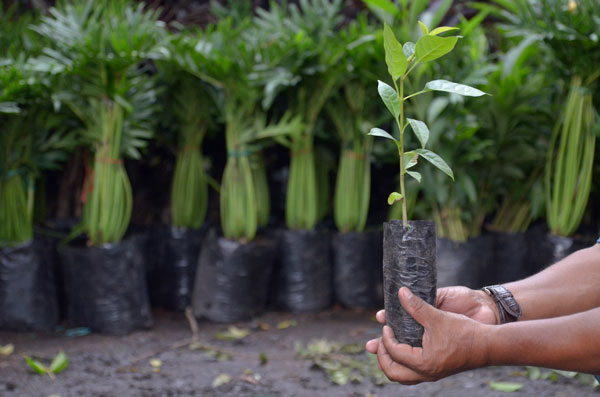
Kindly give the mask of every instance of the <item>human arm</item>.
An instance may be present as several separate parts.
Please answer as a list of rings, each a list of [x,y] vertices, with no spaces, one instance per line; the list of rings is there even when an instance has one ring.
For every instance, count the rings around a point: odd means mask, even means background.
[[[523,280],[503,284],[513,295],[522,309],[522,315],[519,321],[556,317],[588,310],[600,306],[600,244],[596,244],[592,247],[580,250],[540,272]],[[498,307],[490,296],[480,290],[474,290],[464,287],[447,287],[438,289],[437,300],[437,307],[442,310],[459,314],[463,314],[480,322],[488,324],[500,324]]]
[[[557,317],[589,310],[600,306],[600,253],[600,243],[591,247],[577,251],[564,259],[536,274],[523,280],[508,283],[503,285],[511,292],[522,309],[522,316],[519,321]]]
[[[399,294],[400,300],[405,309],[424,327],[423,348],[416,348],[397,342],[390,327],[384,326],[382,338],[372,340],[367,343],[367,351],[377,354],[380,367],[391,380],[406,384],[412,384],[440,379],[446,376],[466,370],[491,365],[531,365],[586,372],[600,372],[600,308],[558,318],[511,323],[498,326],[483,324],[465,316],[436,309],[412,294],[406,288],[402,288]],[[380,311],[379,320],[384,320]]]

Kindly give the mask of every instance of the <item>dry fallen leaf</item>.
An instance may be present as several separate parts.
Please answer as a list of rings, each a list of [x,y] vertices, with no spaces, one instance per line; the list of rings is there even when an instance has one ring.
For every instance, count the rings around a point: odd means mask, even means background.
[[[293,320],[285,320],[277,324],[277,329],[281,330],[296,326],[297,325],[297,321],[292,319]]]
[[[160,372],[161,366],[162,366],[162,362],[160,359],[154,358],[152,359],[150,359],[149,362],[150,366],[154,369],[152,370],[157,373]]]
[[[6,344],[8,345],[0,346],[0,355],[3,356],[7,356],[11,355],[14,351],[14,345],[12,344]]]
[[[228,383],[232,380],[231,376],[225,373],[222,373],[215,377],[212,383],[212,388],[217,388],[223,385]]]
[[[233,341],[240,340],[247,336],[251,334],[251,330],[238,328],[234,326],[230,326],[226,332],[220,332],[215,335],[216,338],[221,340],[228,341]]]

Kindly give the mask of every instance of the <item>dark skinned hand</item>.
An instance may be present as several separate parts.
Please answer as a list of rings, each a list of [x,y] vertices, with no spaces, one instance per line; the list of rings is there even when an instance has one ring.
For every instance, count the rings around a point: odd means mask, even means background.
[[[377,355],[380,368],[390,380],[409,385],[440,379],[449,375],[480,366],[485,363],[485,325],[481,323],[496,324],[496,318],[493,307],[481,296],[471,294],[467,288],[455,287],[440,291],[438,298],[439,310],[433,307],[411,293],[406,287],[399,290],[399,298],[402,305],[424,328],[423,347],[419,348],[400,343],[395,339],[392,329],[385,324],[381,338],[368,341],[366,347],[369,352]],[[379,311],[377,315],[378,322],[385,323],[385,311]],[[443,306],[448,311],[440,310]]]

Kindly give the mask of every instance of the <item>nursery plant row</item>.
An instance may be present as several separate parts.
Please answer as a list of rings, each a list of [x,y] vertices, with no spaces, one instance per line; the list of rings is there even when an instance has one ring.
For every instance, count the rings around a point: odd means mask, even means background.
[[[348,18],[343,0],[306,0],[253,9],[242,1],[212,7],[215,22],[202,27],[161,22],[161,12],[142,2],[107,0],[62,0],[42,15],[15,9],[2,10],[0,25],[0,222],[0,328],[51,328],[59,320],[59,302],[69,322],[101,332],[121,334],[151,325],[151,303],[179,311],[191,305],[196,316],[224,322],[245,320],[270,307],[293,311],[319,311],[337,302],[352,308],[378,307],[382,298],[382,226],[367,224],[373,213],[390,203],[387,219],[433,219],[437,233],[437,285],[460,284],[475,287],[522,277],[555,261],[592,240],[577,237],[584,228],[598,234],[597,209],[589,202],[599,175],[594,147],[600,124],[597,111],[600,5],[593,0],[572,1],[567,7],[559,0],[492,0],[487,2],[365,1],[356,17]],[[135,194],[123,161],[148,162],[148,146],[174,152],[168,225],[144,226],[153,231],[135,232],[131,225]],[[81,216],[75,222],[57,221],[43,210],[48,199],[43,188],[48,169],[66,175],[75,154],[82,155],[83,178],[77,187]],[[284,220],[273,220],[272,208],[272,153],[287,153],[282,159],[285,191]],[[206,221],[209,207],[219,211],[219,225]],[[393,191],[387,201],[373,202],[378,190]],[[210,205],[211,189],[217,193],[218,206]],[[404,54],[391,61],[388,54]]]

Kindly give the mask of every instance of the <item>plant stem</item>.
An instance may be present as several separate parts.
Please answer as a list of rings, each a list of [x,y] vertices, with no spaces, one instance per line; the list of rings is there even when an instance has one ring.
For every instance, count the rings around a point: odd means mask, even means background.
[[[408,227],[407,214],[406,197],[404,179],[404,141],[403,137],[404,127],[404,76],[400,80],[400,89],[398,93],[398,87],[396,81],[394,81],[395,88],[400,101],[400,118],[395,121],[397,121],[400,133],[400,143],[398,147],[399,151],[400,167],[400,187],[402,198],[401,202],[402,204],[402,218],[403,226]]]

